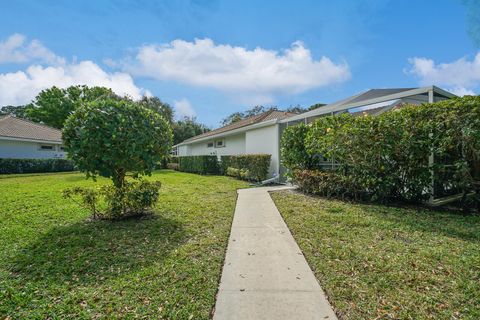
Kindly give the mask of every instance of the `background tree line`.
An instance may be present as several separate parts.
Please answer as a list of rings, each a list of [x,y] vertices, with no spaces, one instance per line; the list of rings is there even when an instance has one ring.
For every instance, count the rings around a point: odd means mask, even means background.
[[[54,87],[41,91],[28,105],[14,106],[3,106],[0,110],[0,115],[14,115],[14,116],[45,124],[58,129],[63,129],[65,121],[68,117],[83,104],[97,100],[101,98],[124,99],[126,97],[120,97],[114,93],[111,89],[103,87],[90,87],[82,85],[65,88]],[[148,97],[144,96],[139,102],[142,106],[159,114],[168,122],[172,129],[173,133],[173,143],[177,144],[185,140],[200,134],[210,131],[207,126],[197,121],[195,117],[185,117],[179,120],[175,120],[173,108],[169,104],[162,101],[157,97]],[[235,112],[223,119],[220,124],[224,126],[231,124],[251,116],[257,115],[270,110],[279,110],[278,106],[267,107],[258,105],[242,112]],[[315,109],[325,104],[315,104],[307,108],[299,106],[291,106],[283,111],[296,113],[300,113]]]
[[[83,104],[104,98],[119,99],[128,99],[130,98],[120,97],[114,93],[111,89],[103,87],[90,87],[84,86],[73,86],[66,88],[53,87],[42,91],[27,105],[15,106],[5,106],[0,109],[0,115],[13,115],[17,117],[45,124],[58,129],[63,129],[66,119]],[[185,117],[180,120],[174,120],[174,110],[169,104],[162,101],[157,97],[143,97],[139,102],[140,105],[161,115],[168,123],[171,127],[173,132],[173,143],[176,144],[194,136],[201,134],[210,130],[207,126],[199,122],[194,118]]]
[[[237,122],[246,118],[266,112],[271,110],[282,111],[300,114],[301,113],[312,110],[325,105],[325,104],[318,103],[306,108],[304,108],[298,105],[296,106],[291,106],[285,109],[286,110],[281,110],[276,106],[267,107],[260,105],[255,106],[243,112],[235,112],[231,114],[225,118],[221,120],[221,125],[224,126]]]

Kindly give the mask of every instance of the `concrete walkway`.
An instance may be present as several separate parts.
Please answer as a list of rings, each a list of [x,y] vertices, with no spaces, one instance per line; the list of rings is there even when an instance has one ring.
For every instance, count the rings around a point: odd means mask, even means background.
[[[243,189],[238,191],[238,198],[216,304],[213,320],[236,319],[246,320],[272,319],[279,320],[286,319],[290,320],[299,319],[337,319],[323,292],[299,248],[269,195],[267,191],[285,189],[285,187],[261,187],[263,188]]]

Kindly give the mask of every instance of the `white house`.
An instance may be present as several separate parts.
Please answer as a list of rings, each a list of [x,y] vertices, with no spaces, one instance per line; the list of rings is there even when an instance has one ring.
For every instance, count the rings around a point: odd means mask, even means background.
[[[61,131],[57,129],[41,124],[18,118],[11,116],[0,117],[0,158],[33,159],[66,158],[66,153],[63,149],[61,135]]]
[[[280,144],[280,127],[279,122],[296,114],[272,110],[253,116],[215,130],[191,138],[175,146],[177,156],[204,155],[215,155],[219,157],[223,155],[254,154],[271,154],[271,162],[269,174],[271,177],[279,172],[280,160],[279,148]]]
[[[345,99],[318,108],[301,114],[295,114],[278,111],[269,111],[240,121],[235,123],[197,136],[184,141],[174,147],[174,154],[179,156],[202,155],[218,155],[259,154],[271,154],[272,158],[269,175],[271,177],[283,175],[284,169],[281,164],[280,151],[280,141],[283,130],[288,126],[302,122],[309,123],[322,116],[339,114],[347,112],[358,115],[368,114],[375,115],[399,108],[405,104],[419,104],[429,102],[435,102],[451,98],[456,96],[435,86],[416,88],[372,89]]]

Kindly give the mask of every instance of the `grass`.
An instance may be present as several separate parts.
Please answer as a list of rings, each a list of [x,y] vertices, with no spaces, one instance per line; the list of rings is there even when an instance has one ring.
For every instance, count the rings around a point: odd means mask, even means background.
[[[154,219],[117,221],[119,222],[88,221],[89,213],[72,202],[61,198],[62,189],[73,186],[96,186],[106,183],[106,179],[99,179],[97,183],[87,180],[80,173],[0,176],[0,319],[59,319],[72,318],[105,319],[128,318],[208,319],[213,307],[236,200],[236,189],[247,186],[244,182],[218,176],[201,176],[170,171],[158,171],[151,178],[162,182],[161,194]]]
[[[308,196],[290,191],[283,191],[271,194],[275,202],[335,309],[340,319],[480,319],[480,216],[465,216],[449,213],[374,205],[356,204]]]

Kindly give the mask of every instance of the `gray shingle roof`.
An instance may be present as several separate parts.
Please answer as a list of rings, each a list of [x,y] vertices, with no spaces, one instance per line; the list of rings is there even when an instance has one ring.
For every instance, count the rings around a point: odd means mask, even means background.
[[[381,106],[375,108],[369,109],[353,112],[350,114],[356,117],[359,116],[364,116],[377,115],[383,113],[385,110],[386,106]],[[401,102],[397,102],[397,103],[387,110],[392,111],[398,110],[406,106],[407,105]]]
[[[389,95],[398,93],[415,89],[416,88],[393,88],[391,89],[371,89],[357,96],[353,99],[348,101],[349,104],[368,100]]]
[[[354,108],[360,107],[364,105],[370,104],[412,96],[428,94],[428,90],[436,90],[437,94],[441,95],[448,94],[444,97],[451,97],[453,95],[432,85],[431,87],[415,88],[400,88],[378,89],[371,89],[341,100],[295,116],[282,122],[299,121],[303,120],[307,118],[317,117],[325,114],[329,114]]]
[[[251,125],[267,121],[275,119],[282,120],[297,114],[288,112],[272,110],[270,110],[263,113],[246,118],[226,126],[219,128],[191,138],[184,141],[185,142],[190,142],[199,139],[215,135],[220,133],[224,133],[233,130]]]
[[[43,141],[47,141],[55,143],[62,143],[62,138],[61,131],[57,129],[41,124],[37,123],[27,120],[7,115],[7,116],[0,117],[0,137],[34,140]]]

